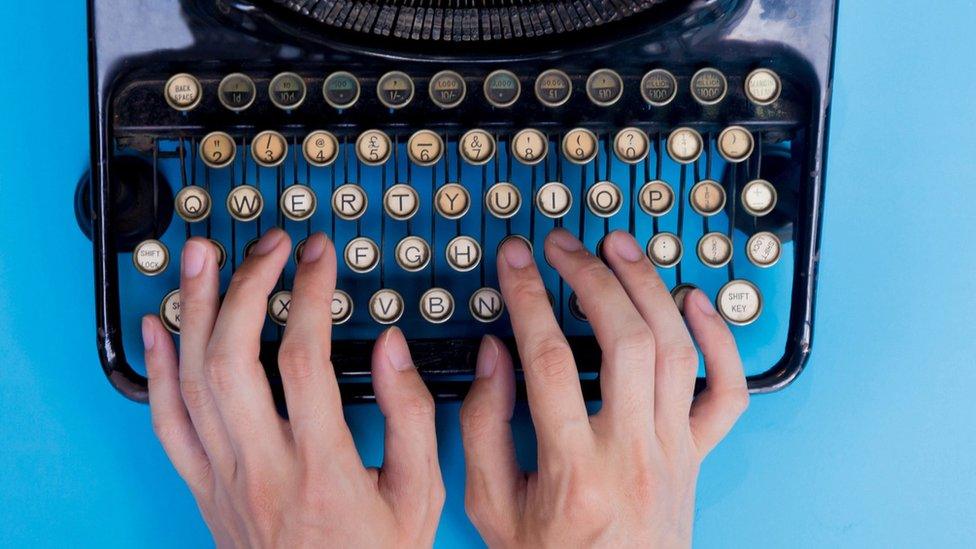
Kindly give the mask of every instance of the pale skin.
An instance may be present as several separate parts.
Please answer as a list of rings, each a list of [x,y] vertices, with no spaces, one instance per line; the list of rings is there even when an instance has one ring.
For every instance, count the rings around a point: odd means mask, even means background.
[[[749,402],[743,370],[731,333],[702,291],[687,295],[683,320],[660,278],[632,236],[612,232],[603,242],[603,260],[590,253],[568,232],[557,229],[545,239],[545,257],[577,293],[603,351],[601,411],[588,416],[572,354],[556,320],[531,253],[522,241],[513,238],[500,249],[497,268],[525,376],[529,405],[538,440],[537,472],[519,470],[510,424],[515,400],[513,361],[504,344],[489,335],[482,340],[472,387],[462,407],[461,423],[467,470],[465,501],[467,513],[489,547],[609,546],[680,547],[690,546],[696,480],[703,457],[726,435]],[[294,281],[291,308],[278,359],[290,420],[279,418],[257,353],[268,299],[292,250],[289,236],[275,228],[265,235],[235,274],[221,304],[214,247],[203,239],[190,239],[184,249],[181,264],[182,329],[179,352],[156,316],[143,319],[153,425],[168,455],[191,490],[218,546],[313,546],[410,547],[431,546],[445,497],[436,448],[433,400],[413,365],[403,334],[393,327],[379,337],[372,358],[373,385],[386,425],[384,462],[380,469],[364,468],[345,422],[330,358],[331,329],[330,304],[336,276],[335,247],[322,233],[308,238]],[[699,357],[694,342],[705,358],[707,386],[697,397],[693,392]]]

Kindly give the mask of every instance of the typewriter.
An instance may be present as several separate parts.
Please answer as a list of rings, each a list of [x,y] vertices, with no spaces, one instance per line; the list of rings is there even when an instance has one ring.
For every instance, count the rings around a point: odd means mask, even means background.
[[[634,233],[680,304],[688,288],[702,287],[732,327],[745,361],[750,391],[765,392],[785,387],[801,372],[811,350],[836,8],[831,0],[174,0],[89,0],[91,170],[80,179],[75,199],[79,225],[93,241],[98,349],[103,371],[119,393],[138,402],[148,399],[138,332],[140,315],[156,311],[174,335],[180,330],[179,249],[189,236],[209,237],[220,251],[222,284],[226,285],[257,236],[274,225],[291,233],[297,259],[308,234],[323,230],[335,241],[339,260],[338,289],[332,303],[334,367],[346,402],[370,401],[369,352],[379,332],[394,322],[405,329],[419,370],[437,399],[462,398],[471,380],[479,339],[485,332],[513,341],[494,267],[500,241],[521,237],[533,245],[557,317],[578,359],[585,396],[599,399],[599,347],[571,289],[541,259],[541,241],[553,227],[564,227],[595,251],[610,230]],[[261,356],[273,387],[280,388],[274,357],[287,318],[295,263],[290,261],[269,303]]]

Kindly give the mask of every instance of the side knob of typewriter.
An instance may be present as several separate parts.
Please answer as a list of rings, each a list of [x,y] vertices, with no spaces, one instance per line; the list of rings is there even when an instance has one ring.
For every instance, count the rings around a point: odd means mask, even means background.
[[[156,238],[165,232],[173,216],[173,194],[169,184],[162,173],[156,173],[151,163],[136,157],[120,156],[114,160],[111,169],[113,196],[112,212],[114,217],[114,231],[117,235],[116,252],[131,252],[139,242],[149,238]],[[87,238],[92,239],[93,214],[91,204],[91,171],[86,171],[78,181],[74,199],[76,219],[80,228]]]
[[[793,239],[793,224],[796,213],[795,207],[798,202],[802,177],[802,166],[793,159],[788,145],[775,144],[763,146],[760,179],[744,178],[739,173],[736,197],[729,196],[728,200],[735,200],[737,211],[735,222],[736,227],[749,234],[765,231],[775,234],[784,243]],[[750,201],[742,192],[750,193],[751,188],[757,194],[771,196],[771,205],[768,211],[749,211]],[[730,170],[734,164],[726,164],[726,172],[723,177],[723,181],[730,181]]]

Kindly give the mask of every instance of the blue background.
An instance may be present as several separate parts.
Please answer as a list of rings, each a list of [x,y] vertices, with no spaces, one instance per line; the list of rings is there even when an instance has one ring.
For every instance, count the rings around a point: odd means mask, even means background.
[[[807,371],[787,391],[757,398],[729,438],[705,462],[699,484],[694,538],[699,546],[971,546],[976,538],[976,433],[972,393],[976,383],[976,279],[975,210],[976,137],[975,4],[972,0],[946,0],[936,3],[847,1],[841,5],[815,346]],[[76,179],[87,163],[86,29],[83,3],[6,2],[0,25],[0,114],[0,357],[0,545],[208,545],[210,539],[190,497],[152,435],[147,408],[119,399],[101,377],[94,348],[90,245],[76,229],[71,201]],[[463,512],[463,467],[455,404],[438,408],[442,460],[449,496],[438,536],[441,547],[477,539]],[[362,451],[375,460],[381,440],[377,410],[362,406],[348,414]]]

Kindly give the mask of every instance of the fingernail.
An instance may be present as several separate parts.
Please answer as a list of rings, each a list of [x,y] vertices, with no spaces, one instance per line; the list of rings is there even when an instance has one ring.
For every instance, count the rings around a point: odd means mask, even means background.
[[[322,255],[326,246],[327,237],[322,233],[318,233],[308,239],[302,249],[300,260],[303,263],[312,263],[318,260]]]
[[[181,263],[183,275],[187,278],[194,278],[200,274],[204,266],[206,260],[207,250],[204,244],[195,240],[189,240],[184,247],[182,255]]]
[[[476,365],[475,375],[476,379],[491,377],[495,371],[498,360],[499,352],[499,342],[492,336],[486,335],[483,339],[480,347]]]
[[[143,318],[141,326],[143,342],[145,351],[151,351],[155,344],[155,336],[153,332],[152,325],[148,318]]]
[[[271,229],[255,244],[251,255],[264,255],[272,251],[277,245],[284,234],[282,231],[275,229]]]
[[[699,289],[693,290],[693,299],[697,308],[703,313],[710,316],[716,316],[717,312],[714,307],[710,299]]]
[[[504,244],[502,252],[508,266],[517,269],[522,269],[532,263],[532,254],[525,242],[518,238],[511,238]]]
[[[399,372],[402,372],[414,368],[413,362],[408,349],[406,345],[396,344],[392,344],[391,341],[395,335],[399,335],[398,339],[402,339],[402,332],[396,327],[389,329],[384,340],[384,350],[393,369]]]
[[[555,230],[550,235],[550,237],[556,246],[566,252],[574,252],[580,250],[582,247],[582,243],[568,232],[564,230]]]
[[[613,236],[613,247],[615,252],[622,258],[629,262],[636,262],[642,259],[643,254],[635,239],[629,234],[619,232]]]

